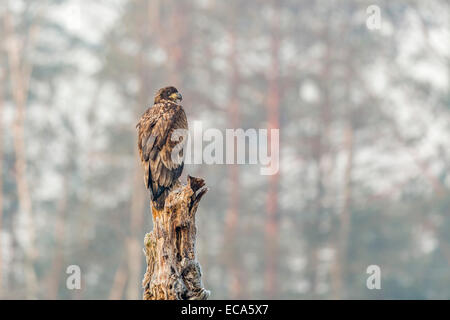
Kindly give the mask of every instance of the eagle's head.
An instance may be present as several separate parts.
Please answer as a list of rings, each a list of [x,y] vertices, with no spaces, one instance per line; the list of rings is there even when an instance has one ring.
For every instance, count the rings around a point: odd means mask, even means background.
[[[162,100],[167,100],[172,101],[176,103],[182,100],[182,96],[181,95],[176,88],[172,86],[168,86],[168,87],[161,88],[155,95],[154,104],[162,102]]]

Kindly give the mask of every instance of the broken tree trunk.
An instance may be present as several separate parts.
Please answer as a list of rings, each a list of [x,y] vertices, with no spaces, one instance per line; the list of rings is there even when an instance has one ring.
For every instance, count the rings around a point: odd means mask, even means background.
[[[187,185],[177,184],[166,199],[164,209],[157,211],[152,207],[153,219],[153,230],[146,234],[144,242],[145,246],[144,251],[146,257],[147,267],[143,282],[144,293],[143,300],[206,300],[211,293],[202,286],[200,266],[196,259],[195,245],[196,239],[196,231],[195,216],[198,205],[202,197],[207,191],[203,179],[188,176]]]

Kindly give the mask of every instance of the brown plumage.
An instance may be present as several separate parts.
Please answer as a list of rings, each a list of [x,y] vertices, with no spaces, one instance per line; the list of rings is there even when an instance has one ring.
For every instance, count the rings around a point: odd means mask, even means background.
[[[156,93],[153,106],[148,109],[142,116],[136,127],[138,131],[138,147],[141,161],[145,171],[144,176],[145,187],[149,189],[153,207],[160,211],[164,206],[165,200],[169,192],[178,179],[182,172],[184,163],[181,158],[173,157],[172,152],[182,157],[184,151],[176,152],[181,145],[174,149],[179,143],[185,143],[183,135],[187,133],[188,125],[186,115],[181,105],[176,103],[182,98],[177,89],[173,87],[166,87],[161,89]],[[180,136],[178,130],[175,132],[176,129],[182,129],[186,131]]]

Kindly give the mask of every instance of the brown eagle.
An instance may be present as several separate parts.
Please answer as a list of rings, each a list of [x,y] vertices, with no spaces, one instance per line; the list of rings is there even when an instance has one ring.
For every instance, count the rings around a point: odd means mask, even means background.
[[[182,107],[178,102],[182,100],[182,96],[174,86],[161,88],[156,94],[154,100],[154,105],[145,112],[136,126],[138,133],[138,147],[142,164],[144,168],[144,180],[146,188],[150,190],[150,194],[152,203],[152,211],[161,210],[164,206],[164,202],[171,189],[178,180],[182,172],[184,163],[182,159],[183,149],[177,151],[176,146],[185,140],[183,135],[179,136],[179,128],[187,132],[188,126],[186,115]],[[178,153],[181,158],[173,157],[173,153]],[[157,214],[153,212],[154,217]]]

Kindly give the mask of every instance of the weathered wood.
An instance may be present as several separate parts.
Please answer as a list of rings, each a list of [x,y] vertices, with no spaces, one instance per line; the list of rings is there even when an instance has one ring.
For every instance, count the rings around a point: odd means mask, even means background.
[[[153,230],[146,234],[144,242],[145,246],[144,251],[146,258],[147,268],[143,281],[144,293],[143,300],[206,300],[211,293],[202,286],[200,266],[196,259],[195,245],[196,241],[196,229],[195,216],[200,200],[207,191],[203,179],[188,176],[187,185],[177,184],[166,199],[163,210],[158,211],[152,208],[153,218]]]

